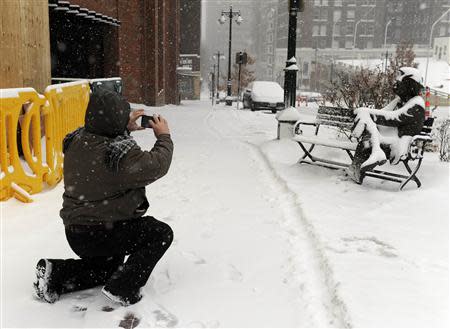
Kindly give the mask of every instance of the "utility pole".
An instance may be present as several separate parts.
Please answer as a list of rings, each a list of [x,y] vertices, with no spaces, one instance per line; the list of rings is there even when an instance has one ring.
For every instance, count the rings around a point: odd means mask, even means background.
[[[211,66],[211,73],[210,71],[211,79],[211,96],[212,104],[214,107],[215,99],[215,77],[216,65],[214,64],[212,68]]]
[[[224,54],[219,51],[213,56],[216,57],[217,57],[217,76],[216,91],[217,89],[216,99],[219,100],[219,96],[220,76],[220,60],[223,59],[224,59]]]
[[[285,71],[284,94],[284,102],[286,108],[291,107],[295,107],[296,93],[296,85],[298,66],[297,67],[296,52],[297,26],[297,18],[298,12],[302,12],[304,9],[304,0],[289,0],[289,21],[288,44],[287,58]]]

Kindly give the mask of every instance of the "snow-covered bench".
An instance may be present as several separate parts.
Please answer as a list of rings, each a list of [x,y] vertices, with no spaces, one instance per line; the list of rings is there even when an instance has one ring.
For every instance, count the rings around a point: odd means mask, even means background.
[[[357,146],[357,140],[351,136],[351,130],[355,116],[352,109],[320,106],[315,120],[301,120],[296,123],[294,127],[294,135],[293,140],[297,142],[304,152],[304,154],[299,161],[300,164],[304,163],[321,166],[333,169],[345,169],[349,164],[322,158],[312,155],[315,146],[318,145],[342,150],[346,152],[351,162]],[[426,144],[432,141],[431,132],[434,118],[430,118],[426,120],[421,134],[413,137],[409,146],[407,154],[402,157],[401,161],[404,165],[408,174],[402,174],[391,172],[384,170],[371,170],[366,173],[367,176],[390,181],[400,183],[400,191],[409,182],[413,180],[419,188],[422,184],[416,175],[420,167],[422,162]],[[332,138],[319,134],[320,128],[324,126],[332,127],[340,132],[340,138]],[[304,133],[309,125],[312,129],[313,133],[308,134]],[[415,162],[412,168],[408,163]],[[309,144],[308,148],[305,144]]]

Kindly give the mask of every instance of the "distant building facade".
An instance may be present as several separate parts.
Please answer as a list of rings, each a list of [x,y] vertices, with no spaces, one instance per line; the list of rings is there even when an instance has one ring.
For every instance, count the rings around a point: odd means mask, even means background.
[[[450,64],[450,37],[439,37],[434,39],[433,50],[433,57],[435,60],[442,61],[440,60],[445,61],[449,64]]]
[[[423,57],[426,53],[426,47],[429,43],[431,24],[450,7],[450,0],[305,0],[305,11],[298,16],[297,42],[297,57],[299,69],[298,76],[298,86],[308,89],[314,89],[314,78],[317,74],[318,63],[325,63],[329,65],[337,59],[359,58],[380,58],[386,46],[391,52],[393,46],[403,41],[412,42],[415,46],[416,54]],[[267,59],[266,63],[273,62],[272,75],[271,79],[283,84],[288,38],[288,0],[278,0],[275,22],[276,27],[275,38],[273,42],[274,54],[272,59]],[[445,37],[450,36],[450,13],[436,25],[433,36]]]
[[[201,0],[185,0],[181,2],[180,13],[180,52],[178,68],[178,84],[180,96],[181,99],[200,99],[201,85],[200,62],[201,24]]]

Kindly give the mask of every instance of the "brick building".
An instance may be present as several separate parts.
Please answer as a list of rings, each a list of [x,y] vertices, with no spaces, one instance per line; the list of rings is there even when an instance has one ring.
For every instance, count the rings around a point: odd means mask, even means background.
[[[72,78],[97,78],[119,76],[123,79],[124,95],[131,101],[151,105],[178,104],[179,100],[176,69],[178,63],[180,34],[179,21],[180,15],[179,0],[166,1],[162,0],[131,0],[123,1],[101,0],[79,0],[61,1],[50,0],[49,8],[52,61],[52,76]],[[105,17],[117,20],[115,24],[107,24],[101,19]],[[61,7],[69,7],[70,11],[57,10]],[[79,15],[87,10],[87,16]],[[92,19],[93,14],[100,20]]]

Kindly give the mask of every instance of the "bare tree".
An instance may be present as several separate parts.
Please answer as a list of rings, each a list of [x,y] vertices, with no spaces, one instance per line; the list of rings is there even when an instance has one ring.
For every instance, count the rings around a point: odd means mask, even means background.
[[[247,60],[247,64],[241,66],[241,92],[245,88],[252,82],[256,79],[255,77],[255,73],[252,68],[256,61],[252,56],[248,55]],[[232,92],[235,96],[238,90],[239,68],[239,64],[233,64],[231,76],[232,82]],[[222,81],[226,82],[228,78],[226,75],[222,75]],[[226,85],[220,86],[220,90],[226,90]]]
[[[442,161],[446,162],[450,162],[450,119],[446,119],[440,123],[434,133],[435,137],[437,138],[437,142],[439,150],[439,159]]]
[[[335,74],[337,78],[330,83],[326,93],[326,99],[334,104],[338,106],[346,106],[350,108],[363,107],[383,108],[394,96],[392,89],[393,87],[398,69],[404,66],[417,67],[417,63],[414,63],[415,55],[412,49],[412,44],[408,43],[402,43],[397,46],[395,55],[390,60],[390,66],[386,73],[379,67],[372,69],[365,68],[349,69],[336,69]]]

